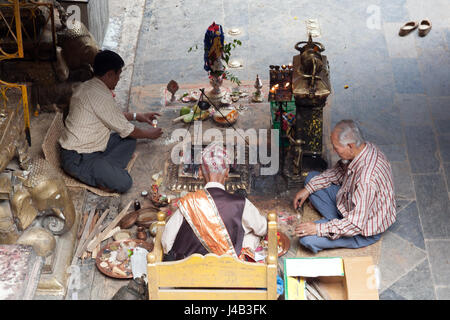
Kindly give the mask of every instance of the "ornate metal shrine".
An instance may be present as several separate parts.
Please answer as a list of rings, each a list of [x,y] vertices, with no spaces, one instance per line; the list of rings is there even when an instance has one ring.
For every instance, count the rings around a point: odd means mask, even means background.
[[[191,159],[190,163],[182,163],[178,165],[174,164],[170,160],[167,173],[169,190],[176,192],[190,192],[199,190],[203,188],[205,184],[204,179],[198,177],[200,168],[199,161],[200,160],[194,161],[194,155],[201,155],[201,151],[208,145],[199,145],[191,144]],[[233,164],[230,164],[230,170],[228,178],[225,184],[225,189],[230,192],[235,192],[238,190],[245,190],[246,195],[251,193],[252,175],[250,171],[249,158],[249,150],[247,146],[245,146],[245,163],[238,164],[236,160]],[[234,155],[236,156],[238,152],[236,145],[235,148]]]
[[[288,66],[270,66],[270,86],[269,101],[271,101],[274,127],[280,128],[280,162],[282,175],[287,178],[288,187],[296,187],[303,184],[305,178],[309,171],[315,170],[322,171],[328,166],[322,156],[323,142],[323,108],[325,107],[327,98],[331,92],[329,77],[329,64],[326,56],[321,54],[325,49],[322,44],[312,41],[311,34],[308,41],[298,42],[294,47],[300,53],[293,57],[293,64]]]

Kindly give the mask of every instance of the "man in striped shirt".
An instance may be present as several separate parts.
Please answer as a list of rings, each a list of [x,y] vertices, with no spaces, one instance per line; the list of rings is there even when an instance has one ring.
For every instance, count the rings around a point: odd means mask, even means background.
[[[120,108],[115,101],[113,91],[119,80],[125,62],[118,54],[105,49],[97,54],[94,61],[94,78],[80,84],[75,90],[71,98],[69,111],[64,120],[64,130],[59,140],[61,148],[61,164],[65,172],[84,183],[107,191],[124,193],[132,186],[132,179],[127,170],[125,169],[135,150],[136,144],[136,139],[156,139],[162,135],[162,129],[151,127],[139,128],[129,121],[136,121],[150,124],[160,114],[154,113],[136,113],[122,112]]]
[[[333,168],[327,170],[320,174],[316,172],[309,172],[305,182],[305,187],[296,194],[293,202],[295,210],[309,198],[311,203],[321,214],[324,218],[318,221],[298,224],[295,231],[299,238],[300,243],[315,253],[323,249],[343,247],[348,248],[360,248],[374,243],[380,239],[381,235],[396,219],[396,210],[391,166],[385,155],[374,144],[364,141],[360,130],[353,120],[343,120],[336,124],[331,134],[331,141],[334,149],[341,159]]]

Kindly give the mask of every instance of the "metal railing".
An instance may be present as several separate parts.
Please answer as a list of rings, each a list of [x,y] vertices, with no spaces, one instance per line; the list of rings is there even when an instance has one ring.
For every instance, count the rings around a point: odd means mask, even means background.
[[[8,30],[7,36],[11,36],[15,41],[17,45],[17,52],[11,53],[6,53],[0,46],[0,60],[22,58],[24,58],[22,32],[22,27],[20,13],[20,7],[21,3],[17,0],[7,0],[8,3],[0,3],[0,18],[6,23]],[[0,80],[0,98],[4,104],[0,108],[5,109],[5,114],[7,114],[7,105],[8,99],[7,94],[8,90],[14,89],[19,89],[21,93],[21,97],[17,107],[21,106],[23,107],[25,128],[26,135],[28,143],[31,147],[30,126],[30,122],[27,87],[27,85],[10,83]],[[11,8],[12,6],[14,13],[13,20],[8,22],[2,12],[5,7]]]

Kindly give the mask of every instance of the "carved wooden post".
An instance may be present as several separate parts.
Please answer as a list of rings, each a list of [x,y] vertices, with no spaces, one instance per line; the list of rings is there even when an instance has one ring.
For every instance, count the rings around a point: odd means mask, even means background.
[[[147,267],[148,287],[149,299],[152,300],[157,300],[159,299],[158,294],[158,272],[156,266],[157,260],[155,254],[151,251],[147,256]]]
[[[266,262],[267,266],[267,291],[268,299],[272,300],[276,300],[277,291],[276,288],[277,261],[278,255],[277,227],[277,216],[275,212],[270,212],[268,215],[268,254]]]
[[[166,213],[161,211],[157,215],[158,222],[157,223],[157,232],[154,241],[154,250],[147,255],[147,271],[148,281],[149,299],[154,300],[158,300],[158,272],[156,267],[156,263],[162,262],[163,255],[163,251],[161,241],[162,235],[165,227],[166,221],[165,223]]]

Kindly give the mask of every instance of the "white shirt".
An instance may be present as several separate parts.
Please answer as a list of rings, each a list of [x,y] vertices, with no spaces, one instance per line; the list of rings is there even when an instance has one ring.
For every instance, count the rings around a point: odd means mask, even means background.
[[[127,120],[114,99],[111,91],[100,78],[95,77],[82,83],[75,89],[70,102],[70,110],[65,122],[65,127],[59,140],[61,147],[67,150],[74,150],[80,153],[90,153],[105,150],[110,137],[111,131],[115,131],[123,138],[127,137],[134,129],[134,125]]]
[[[242,224],[244,231],[244,235],[242,248],[248,247],[254,250],[259,246],[260,238],[266,235],[267,231],[267,219],[261,215],[258,209],[247,199],[245,199],[245,204],[242,219]],[[166,224],[161,240],[164,253],[167,254],[171,250],[184,218],[180,210],[177,210],[170,218]],[[225,190],[225,186],[217,182],[210,182],[205,185],[205,189],[210,188],[218,188]]]

